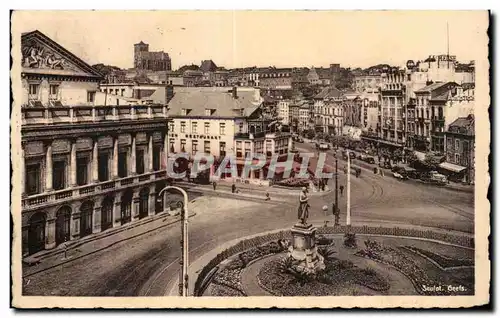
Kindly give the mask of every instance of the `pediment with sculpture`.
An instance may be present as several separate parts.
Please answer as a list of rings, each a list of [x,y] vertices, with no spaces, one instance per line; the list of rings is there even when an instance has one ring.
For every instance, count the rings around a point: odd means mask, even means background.
[[[84,62],[38,31],[34,31],[26,37],[23,36],[21,48],[22,52],[22,66],[24,71],[31,71],[37,73],[41,73],[46,72],[50,74],[76,75],[96,77],[100,75],[89,65]]]

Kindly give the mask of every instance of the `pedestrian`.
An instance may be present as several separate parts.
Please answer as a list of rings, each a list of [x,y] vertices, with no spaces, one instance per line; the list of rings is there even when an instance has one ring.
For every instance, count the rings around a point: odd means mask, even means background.
[[[232,193],[235,193],[236,191],[236,186],[233,182],[231,189],[232,189]]]
[[[216,191],[216,187],[217,185],[215,181],[214,180],[212,184],[213,186],[213,190]]]
[[[324,191],[325,191],[326,182],[323,178],[321,186],[323,192]]]
[[[266,196],[265,201],[270,201],[270,196],[268,192],[266,192]]]
[[[341,186],[339,187],[341,196],[343,196],[344,185],[343,187],[343,185],[339,185]]]

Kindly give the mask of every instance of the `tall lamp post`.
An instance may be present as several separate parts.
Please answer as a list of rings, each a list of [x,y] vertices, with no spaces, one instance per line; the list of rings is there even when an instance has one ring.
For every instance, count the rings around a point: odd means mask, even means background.
[[[335,157],[335,212],[334,210],[335,216],[335,225],[339,225],[339,214],[338,195],[338,153],[337,155],[338,150],[338,146],[336,144]]]
[[[184,202],[181,213],[181,252],[182,256],[179,263],[180,263],[181,269],[179,279],[179,292],[180,296],[187,297],[188,295],[188,255],[189,251],[188,240],[188,207],[187,209],[188,201],[188,196],[185,190],[179,187],[173,186],[167,186],[158,193],[158,196],[161,196],[163,192],[169,189],[173,189],[178,191],[182,194],[184,198]]]

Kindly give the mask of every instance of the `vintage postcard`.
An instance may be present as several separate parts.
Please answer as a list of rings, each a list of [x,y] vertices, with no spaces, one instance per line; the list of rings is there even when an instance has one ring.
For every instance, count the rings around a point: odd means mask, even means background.
[[[489,303],[490,269],[489,255],[490,209],[487,192],[490,183],[488,157],[490,151],[488,30],[490,13],[483,11],[15,11],[12,15],[12,145],[13,185],[12,306],[19,308],[311,308],[470,307]]]

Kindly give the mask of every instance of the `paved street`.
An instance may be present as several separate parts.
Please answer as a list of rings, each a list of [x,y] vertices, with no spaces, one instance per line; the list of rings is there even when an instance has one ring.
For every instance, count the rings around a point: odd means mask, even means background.
[[[145,234],[114,245],[107,249],[29,277],[29,283],[24,289],[26,294],[108,296],[161,295],[167,294],[178,273],[178,264],[180,231],[177,223],[154,231],[155,226],[160,226],[160,221],[151,222],[152,231]],[[402,224],[438,228],[473,233],[473,195],[425,185],[396,180],[389,175],[382,177],[364,169],[359,179],[352,175],[352,223],[370,223],[392,225]],[[223,242],[258,233],[291,226],[296,220],[296,202],[274,202],[270,204],[229,199],[215,199],[207,195],[197,199],[191,208],[198,214],[190,220],[190,258],[191,262]],[[334,193],[315,196],[311,199],[311,223],[318,225],[323,224],[325,218],[332,220],[330,204],[334,201]],[[345,222],[346,196],[340,196],[341,222]],[[345,176],[342,170],[344,162],[339,160],[340,184],[345,184]],[[299,145],[299,150],[305,151],[311,150],[309,145]],[[330,207],[326,217],[321,209],[324,204]],[[326,164],[333,165],[335,160],[329,155]],[[331,179],[329,187],[335,186]]]

